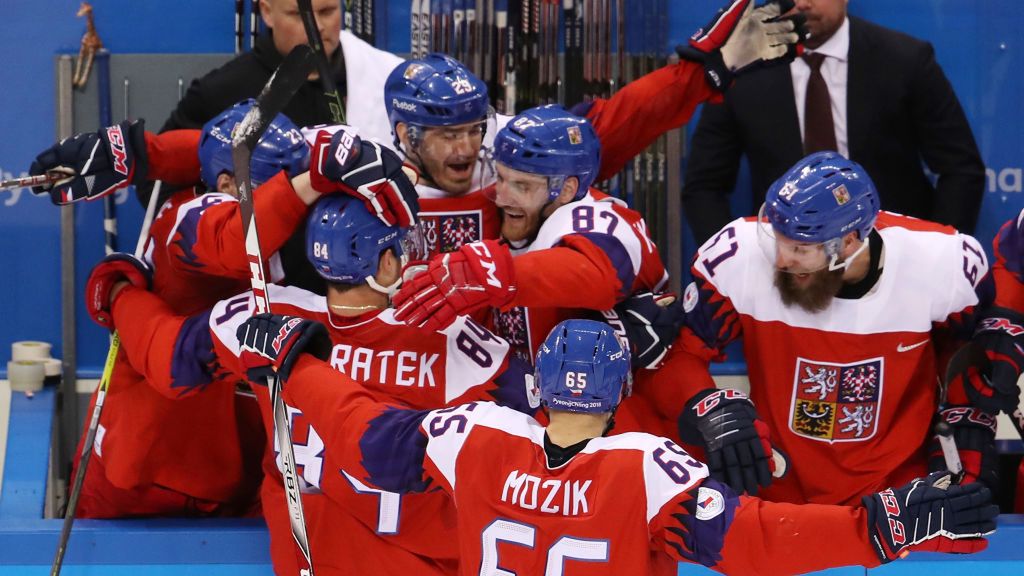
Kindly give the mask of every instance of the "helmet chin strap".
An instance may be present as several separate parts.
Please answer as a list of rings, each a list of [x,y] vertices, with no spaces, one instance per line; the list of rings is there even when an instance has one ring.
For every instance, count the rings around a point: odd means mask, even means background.
[[[381,284],[372,276],[366,278],[366,282],[370,288],[379,293],[386,295],[390,300],[398,290],[403,281],[401,275],[396,281],[389,285],[385,286]]]
[[[848,269],[851,264],[855,261],[858,256],[868,248],[870,238],[866,237],[859,248],[848,258],[841,262],[838,262],[839,255],[837,247],[831,257],[828,267],[828,271],[844,270]]]

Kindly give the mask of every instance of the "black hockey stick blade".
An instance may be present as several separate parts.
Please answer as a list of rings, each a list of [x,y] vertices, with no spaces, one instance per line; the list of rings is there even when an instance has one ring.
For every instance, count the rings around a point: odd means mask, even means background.
[[[239,184],[239,201],[244,203],[250,199],[251,190],[249,186],[249,159],[259,140],[277,114],[279,114],[306,80],[313,67],[313,51],[308,45],[298,45],[288,54],[271,77],[258,96],[256,104],[246,115],[238,125],[233,135],[232,152],[236,180]]]
[[[345,123],[345,113],[341,97],[331,72],[327,55],[317,27],[313,10],[311,0],[298,0],[298,10],[303,23],[309,44],[314,53],[316,66],[322,87],[330,110],[332,123]]]

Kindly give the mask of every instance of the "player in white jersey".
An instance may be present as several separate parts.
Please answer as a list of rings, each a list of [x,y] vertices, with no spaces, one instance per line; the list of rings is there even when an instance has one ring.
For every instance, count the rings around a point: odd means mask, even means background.
[[[685,291],[686,328],[663,370],[685,375],[682,394],[690,400],[680,424],[682,438],[706,449],[713,475],[737,489],[780,501],[849,504],[887,485],[897,485],[928,471],[928,447],[939,402],[937,379],[958,342],[971,335],[974,307],[989,297],[988,263],[976,239],[936,224],[881,211],[872,181],[859,165],[830,151],[809,155],[773,184],[758,218],[735,220],[699,249],[693,264],[694,282]],[[750,397],[736,390],[717,390],[707,370],[708,362],[720,357],[725,345],[742,336],[750,381]],[[988,441],[959,447],[968,478],[992,482],[992,469],[986,465],[995,424],[990,415],[950,396],[948,403],[960,404]],[[785,456],[769,460],[768,429],[771,443]],[[941,457],[931,459],[932,470],[946,467]]]
[[[631,387],[629,359],[606,323],[574,319],[559,324],[539,349],[535,377],[551,423],[546,427],[526,415],[483,401],[426,412],[377,402],[366,391],[331,370],[323,360],[320,328],[282,316],[260,315],[238,327],[246,363],[265,372],[276,370],[284,379],[284,393],[325,435],[326,453],[337,453],[345,468],[375,487],[401,491],[438,487],[452,497],[457,507],[461,574],[563,574],[585,569],[586,574],[677,574],[677,561],[699,563],[729,574],[794,574],[843,565],[875,566],[902,557],[912,550],[973,552],[986,546],[981,536],[994,530],[998,510],[984,485],[951,485],[949,472],[936,473],[901,487],[867,495],[853,507],[770,503],[736,494],[728,487],[708,477],[708,469],[669,439],[638,432],[605,437],[614,411]]]

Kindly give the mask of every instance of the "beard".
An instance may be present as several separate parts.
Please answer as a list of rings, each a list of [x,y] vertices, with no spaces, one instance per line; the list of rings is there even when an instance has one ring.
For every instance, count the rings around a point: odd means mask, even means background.
[[[783,303],[788,307],[795,304],[811,313],[820,312],[829,306],[832,300],[839,292],[843,285],[843,269],[831,271],[826,267],[811,274],[807,283],[803,285],[798,284],[795,274],[776,270],[774,276],[774,285],[779,291]]]

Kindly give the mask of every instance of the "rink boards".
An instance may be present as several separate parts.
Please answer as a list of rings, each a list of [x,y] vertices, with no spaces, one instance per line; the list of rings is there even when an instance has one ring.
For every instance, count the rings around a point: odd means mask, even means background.
[[[62,574],[115,576],[144,574],[159,576],[177,574],[224,576],[270,574],[268,534],[261,520],[82,520],[75,522]],[[26,576],[48,574],[60,532],[61,520],[43,518],[55,393],[49,387],[30,399],[21,393],[11,394],[6,456],[0,493],[0,576],[13,575]],[[991,538],[989,550],[972,556],[951,557],[923,553],[869,572],[873,574],[917,575],[940,576],[945,574],[961,576],[966,573],[1020,576],[1024,562],[1024,515],[1008,515],[1001,518],[999,531]],[[824,572],[834,576],[850,576],[865,574],[865,569],[844,568]],[[681,564],[679,575],[712,574],[708,569]]]

